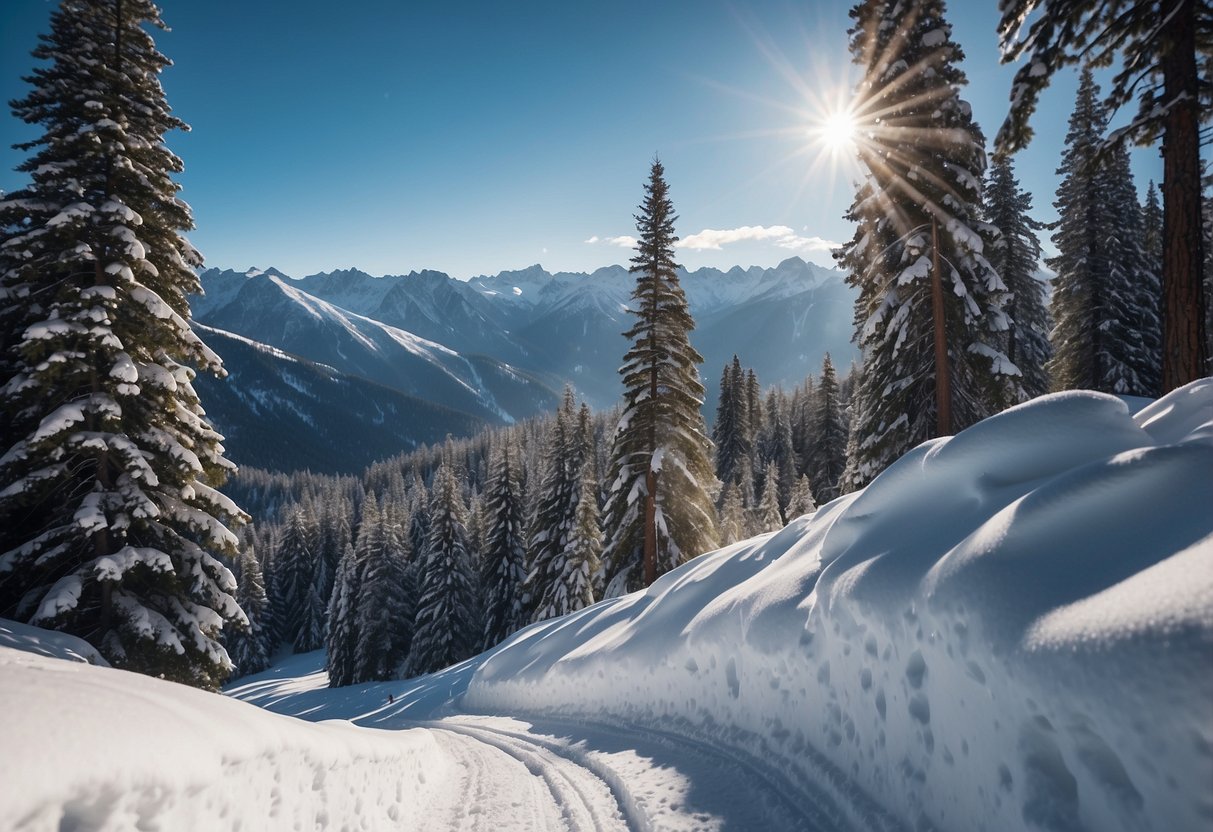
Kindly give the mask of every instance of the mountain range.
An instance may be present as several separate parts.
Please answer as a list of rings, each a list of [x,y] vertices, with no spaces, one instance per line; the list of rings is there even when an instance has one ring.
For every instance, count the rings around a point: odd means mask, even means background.
[[[223,357],[230,376],[224,381],[200,380],[200,392],[212,418],[226,436],[229,455],[239,463],[289,470],[355,471],[386,454],[442,439],[445,434],[466,435],[485,425],[510,423],[553,408],[564,383],[597,409],[614,405],[622,395],[617,370],[628,344],[621,334],[631,324],[627,310],[635,278],[623,266],[608,266],[589,273],[548,272],[539,265],[461,281],[431,270],[379,277],[351,269],[293,278],[275,269],[209,270],[200,274],[204,294],[192,299],[192,311],[203,338]],[[793,257],[772,268],[699,269],[679,275],[696,325],[691,342],[706,358],[701,370],[712,413],[719,372],[735,353],[766,384],[795,384],[818,369],[827,350],[843,366],[856,354],[850,343],[853,294],[838,272]]]

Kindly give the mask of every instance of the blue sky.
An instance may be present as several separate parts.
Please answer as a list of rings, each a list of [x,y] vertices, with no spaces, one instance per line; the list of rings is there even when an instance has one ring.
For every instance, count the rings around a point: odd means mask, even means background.
[[[157,35],[157,44],[176,64],[162,76],[171,106],[194,130],[169,136],[169,144],[186,162],[182,196],[193,206],[198,227],[189,237],[215,267],[275,266],[293,275],[354,266],[379,275],[432,267],[462,278],[540,263],[551,270],[585,270],[626,260],[630,252],[609,240],[634,234],[634,214],[653,153],[661,154],[679,217],[678,232],[701,247],[679,250],[686,266],[773,265],[793,253],[829,265],[828,243],[848,239],[852,228],[841,218],[852,196],[851,179],[822,161],[807,135],[814,101],[836,97],[856,79],[846,48],[849,2],[799,2],[401,2],[390,0],[259,2],[163,0],[164,17],[174,31]],[[1013,68],[998,65],[995,0],[952,3],[953,36],[967,53],[968,99],[982,128],[992,138],[1004,115]],[[1017,159],[1020,178],[1034,194],[1038,219],[1053,220],[1054,176],[1076,84],[1068,75],[1047,92],[1035,121],[1038,137]],[[5,0],[0,37],[0,93],[5,101],[23,95],[33,47],[55,4],[47,0]],[[0,189],[22,184],[13,168],[24,156],[6,146],[33,133],[7,113],[1,116]],[[1133,156],[1140,189],[1162,173],[1156,150],[1144,149]]]

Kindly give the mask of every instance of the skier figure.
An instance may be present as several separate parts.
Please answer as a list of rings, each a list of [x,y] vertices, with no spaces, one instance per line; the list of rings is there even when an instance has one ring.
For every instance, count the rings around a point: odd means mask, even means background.
[[[389,692],[387,699],[388,704],[393,704],[394,702],[394,696],[390,693]]]

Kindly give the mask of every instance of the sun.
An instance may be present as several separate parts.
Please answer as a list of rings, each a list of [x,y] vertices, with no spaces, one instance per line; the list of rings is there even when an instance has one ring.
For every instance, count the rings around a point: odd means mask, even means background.
[[[852,113],[844,109],[839,109],[824,115],[813,131],[820,142],[832,151],[843,152],[852,149],[855,143],[857,133],[856,126],[856,121]]]

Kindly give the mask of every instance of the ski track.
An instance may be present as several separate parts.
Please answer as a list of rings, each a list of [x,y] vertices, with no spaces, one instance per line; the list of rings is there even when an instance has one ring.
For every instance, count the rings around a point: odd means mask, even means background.
[[[454,801],[435,812],[446,819],[439,828],[466,830],[530,829],[720,832],[727,830],[773,829],[830,832],[898,827],[873,816],[866,805],[839,805],[837,797],[796,787],[784,772],[754,757],[729,751],[670,732],[630,730],[578,722],[545,721],[535,724],[511,718],[462,715],[417,724],[431,731],[461,771],[464,782],[450,793]]]

